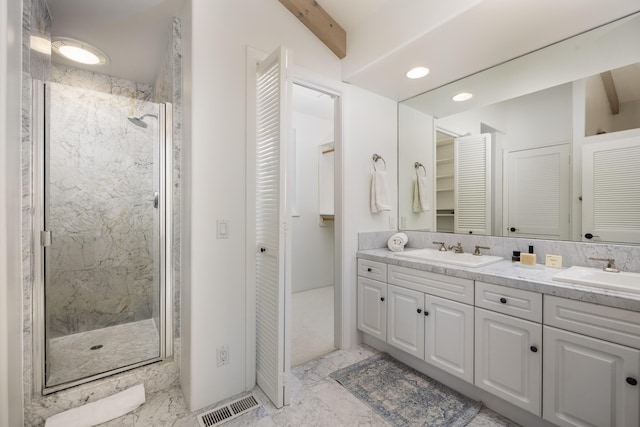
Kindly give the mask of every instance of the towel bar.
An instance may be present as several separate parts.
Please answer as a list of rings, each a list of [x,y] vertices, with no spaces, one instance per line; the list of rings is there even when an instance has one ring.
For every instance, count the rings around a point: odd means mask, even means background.
[[[378,170],[376,168],[376,162],[381,159],[384,165],[384,169],[382,170],[386,170],[386,163],[383,157],[377,154],[373,154],[372,160],[373,158],[373,164],[374,170]]]

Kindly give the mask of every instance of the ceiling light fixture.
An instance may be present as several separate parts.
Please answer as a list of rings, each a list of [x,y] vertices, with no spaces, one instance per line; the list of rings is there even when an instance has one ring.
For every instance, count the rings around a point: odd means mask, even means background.
[[[107,55],[99,49],[86,43],[69,38],[59,37],[53,39],[51,46],[54,52],[64,57],[73,61],[88,65],[103,65],[109,62]]]
[[[471,99],[473,96],[473,94],[465,92],[462,92],[452,97],[452,100],[458,102],[465,101]]]
[[[416,67],[409,70],[406,74],[406,76],[410,79],[418,79],[424,77],[429,73],[429,69],[425,67]]]

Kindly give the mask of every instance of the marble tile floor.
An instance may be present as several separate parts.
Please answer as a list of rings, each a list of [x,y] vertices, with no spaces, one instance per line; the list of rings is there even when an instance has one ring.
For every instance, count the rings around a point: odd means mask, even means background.
[[[253,426],[267,427],[280,426],[361,426],[390,427],[389,423],[328,376],[332,372],[357,362],[378,352],[365,345],[361,345],[352,350],[336,351],[292,369],[291,388],[291,404],[280,409],[276,409],[258,387],[252,391],[260,403],[260,407],[222,425],[226,427]],[[161,392],[147,395],[147,402],[132,413],[101,425],[103,427],[198,427],[197,415],[244,396],[245,393],[195,413],[189,413],[179,386]],[[467,427],[518,427],[515,423],[484,407]]]
[[[153,319],[147,319],[141,321],[128,323],[65,336],[52,339],[49,344],[48,361],[50,370],[47,385],[52,386],[104,372],[120,367],[151,359],[159,356],[159,335]],[[100,349],[90,350],[95,345],[102,345]]]

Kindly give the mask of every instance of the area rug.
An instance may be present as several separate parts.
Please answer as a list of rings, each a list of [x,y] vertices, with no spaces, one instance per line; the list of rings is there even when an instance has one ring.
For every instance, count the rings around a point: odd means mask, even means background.
[[[482,404],[463,395],[384,354],[379,354],[335,372],[329,375],[390,423],[397,426],[462,427],[469,423],[481,409]]]

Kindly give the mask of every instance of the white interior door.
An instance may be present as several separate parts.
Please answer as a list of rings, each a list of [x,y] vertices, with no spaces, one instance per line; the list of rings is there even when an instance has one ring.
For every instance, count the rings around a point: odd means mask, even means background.
[[[640,243],[640,169],[638,165],[640,161],[640,137],[635,137],[588,144],[583,146],[582,165],[582,189],[583,193],[582,226],[582,241],[606,241]]]
[[[256,282],[256,382],[277,408],[289,403],[288,377],[290,372],[290,354],[288,334],[288,318],[290,311],[290,239],[288,231],[288,212],[286,194],[286,181],[287,141],[290,110],[291,85],[287,80],[287,50],[281,47],[258,65],[256,77],[257,97],[256,122],[256,179],[255,210],[256,262],[255,266]]]
[[[513,237],[526,237],[568,240],[570,232],[569,193],[570,169],[569,144],[507,152],[505,160],[504,171],[505,182],[504,186],[506,195],[505,206],[508,210],[505,214],[507,230],[505,235]]]

